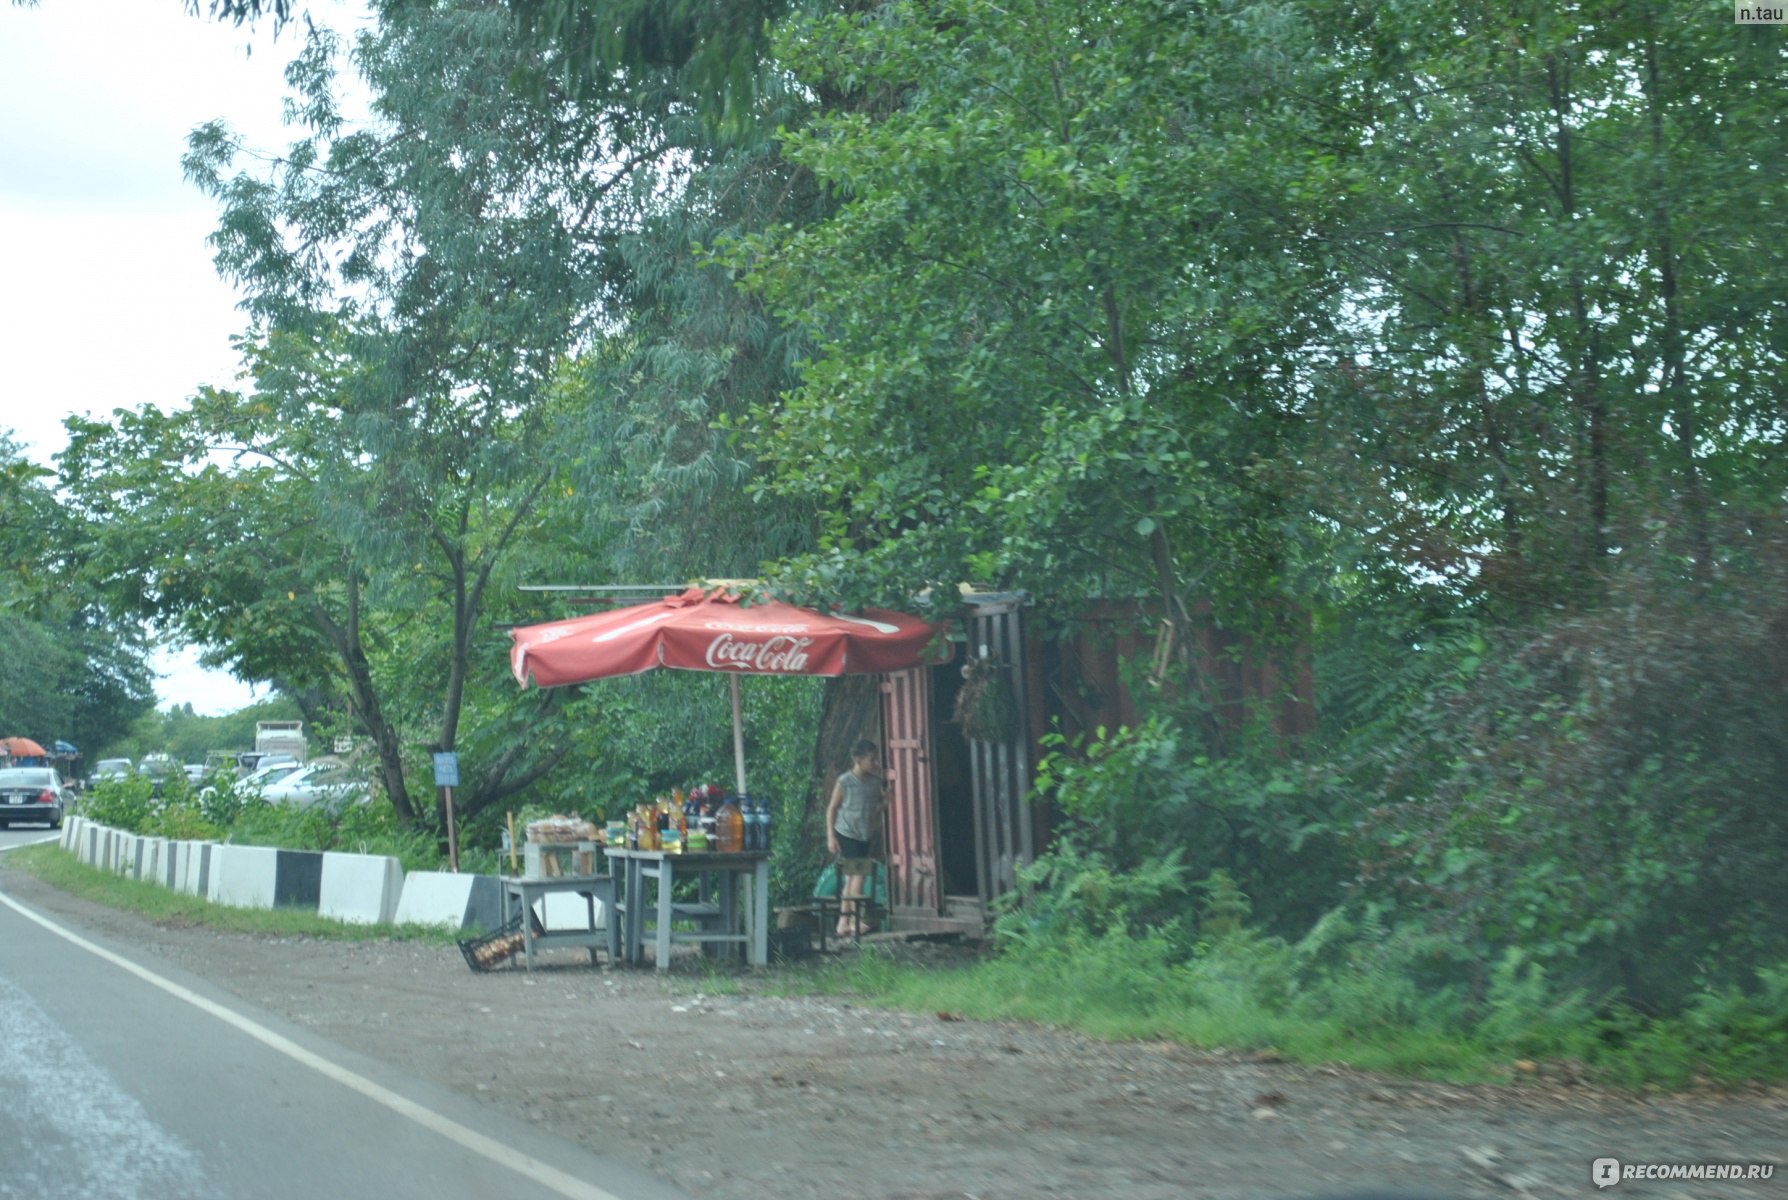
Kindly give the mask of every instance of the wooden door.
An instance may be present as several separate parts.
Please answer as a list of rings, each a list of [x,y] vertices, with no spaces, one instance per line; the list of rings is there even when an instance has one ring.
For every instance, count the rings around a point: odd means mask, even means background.
[[[887,786],[885,821],[890,906],[894,913],[937,915],[942,905],[937,848],[937,823],[932,775],[927,752],[927,729],[930,695],[929,674],[924,668],[890,673],[882,683],[885,779]]]

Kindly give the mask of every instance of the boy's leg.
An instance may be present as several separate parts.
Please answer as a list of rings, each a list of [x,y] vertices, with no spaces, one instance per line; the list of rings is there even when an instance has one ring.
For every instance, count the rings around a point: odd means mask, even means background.
[[[837,931],[839,936],[859,937],[863,931],[863,923],[859,899],[864,893],[864,877],[860,875],[846,876],[841,893],[840,918]]]

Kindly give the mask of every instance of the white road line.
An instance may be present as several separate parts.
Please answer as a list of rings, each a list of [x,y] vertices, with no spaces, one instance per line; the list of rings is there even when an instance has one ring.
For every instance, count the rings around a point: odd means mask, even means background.
[[[623,1200],[615,1194],[585,1182],[442,1115],[310,1051],[243,1016],[69,931],[1,893],[0,902],[53,934],[234,1027],[272,1049],[506,1169],[530,1179],[571,1200]]]

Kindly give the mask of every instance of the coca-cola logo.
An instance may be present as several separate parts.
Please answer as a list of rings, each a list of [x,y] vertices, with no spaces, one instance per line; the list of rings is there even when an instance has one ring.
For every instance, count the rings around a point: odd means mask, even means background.
[[[806,649],[814,640],[810,637],[775,636],[760,642],[736,639],[732,633],[723,633],[710,642],[704,659],[710,668],[789,673],[798,673],[805,669],[809,659]]]

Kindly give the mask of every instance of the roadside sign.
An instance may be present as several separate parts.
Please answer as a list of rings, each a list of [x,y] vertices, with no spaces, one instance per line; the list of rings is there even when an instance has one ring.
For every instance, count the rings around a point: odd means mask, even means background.
[[[433,756],[435,783],[437,787],[451,788],[459,785],[458,757],[456,752],[435,752]]]

